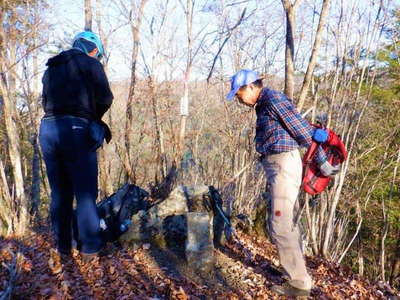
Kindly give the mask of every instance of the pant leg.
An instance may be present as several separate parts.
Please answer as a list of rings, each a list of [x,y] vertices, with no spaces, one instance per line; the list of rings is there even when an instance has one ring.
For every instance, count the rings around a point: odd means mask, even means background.
[[[81,157],[81,159],[73,163],[69,164],[69,171],[73,178],[74,191],[77,203],[76,207],[78,231],[79,239],[81,243],[81,251],[85,253],[93,253],[98,251],[102,248],[103,244],[100,225],[100,219],[98,215],[96,203],[98,192],[98,184],[97,180],[98,172],[96,152],[92,152]]]
[[[62,142],[63,157],[66,164],[69,176],[71,179],[76,200],[76,217],[78,230],[79,240],[81,247],[81,251],[85,253],[91,253],[98,252],[103,246],[103,242],[100,225],[100,220],[97,209],[96,202],[98,191],[98,174],[97,153],[90,150],[92,144],[89,135],[87,125],[78,120],[72,119],[68,125],[70,128],[69,133]]]
[[[39,138],[44,160],[45,161],[47,174],[51,190],[50,217],[52,227],[56,243],[57,249],[63,252],[67,252],[71,250],[72,229],[72,222],[73,188],[72,183],[67,175],[67,170],[57,150],[57,129],[50,123],[42,120]]]
[[[305,260],[301,248],[301,236],[298,226],[294,226],[294,217],[296,212],[298,192],[301,184],[302,166],[300,155],[297,150],[267,156],[263,162],[267,177],[269,191],[271,198],[271,213],[268,220],[272,238],[278,249],[280,260],[282,266],[288,274],[292,282],[295,282],[296,287],[303,289],[310,289],[312,285],[312,280],[306,269]]]

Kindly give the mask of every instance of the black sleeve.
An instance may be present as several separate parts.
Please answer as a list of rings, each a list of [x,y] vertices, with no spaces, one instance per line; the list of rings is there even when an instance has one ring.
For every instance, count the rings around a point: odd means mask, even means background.
[[[96,110],[97,116],[100,120],[102,117],[112,104],[113,96],[112,92],[110,88],[108,80],[103,67],[100,62],[96,61],[95,63],[91,64],[91,68],[90,73],[92,80],[93,87],[94,97],[96,104]]]
[[[43,85],[42,94],[42,107],[45,111],[47,100],[47,95],[46,91],[48,86],[48,69],[47,69],[44,74],[42,78],[42,87]]]

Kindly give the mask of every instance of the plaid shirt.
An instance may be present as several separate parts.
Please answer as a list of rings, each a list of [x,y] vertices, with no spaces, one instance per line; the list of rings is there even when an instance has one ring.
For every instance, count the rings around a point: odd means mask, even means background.
[[[264,88],[256,105],[256,112],[257,116],[255,141],[256,145],[256,150],[261,154],[265,155],[291,151],[300,147],[310,147],[312,142],[312,137],[315,130],[298,112],[290,99],[282,93],[270,89]],[[327,160],[326,155],[321,146],[319,146],[316,155],[315,159],[318,164],[321,164]]]

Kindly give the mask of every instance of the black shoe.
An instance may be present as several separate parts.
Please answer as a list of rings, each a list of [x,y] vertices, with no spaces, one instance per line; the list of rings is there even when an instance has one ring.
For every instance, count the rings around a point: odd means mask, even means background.
[[[57,249],[57,253],[59,257],[61,264],[65,264],[71,261],[72,257],[72,252],[70,248],[69,250],[63,249]]]
[[[58,249],[57,252],[60,256],[71,256],[72,254],[71,250],[64,250]]]
[[[310,290],[306,290],[297,288],[291,285],[287,282],[281,285],[274,285],[270,288],[271,290],[272,291],[280,295],[291,296],[302,297],[306,297],[310,296]]]

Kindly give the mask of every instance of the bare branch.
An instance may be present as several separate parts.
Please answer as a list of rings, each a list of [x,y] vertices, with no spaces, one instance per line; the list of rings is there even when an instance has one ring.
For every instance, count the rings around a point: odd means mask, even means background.
[[[207,78],[207,83],[209,83],[209,81],[212,75],[215,65],[216,62],[225,45],[230,38],[233,33],[233,32],[242,22],[245,17],[246,9],[245,7],[239,19],[235,25],[230,29],[228,34],[223,43],[222,43],[213,60],[212,66],[210,70],[209,74]]]

